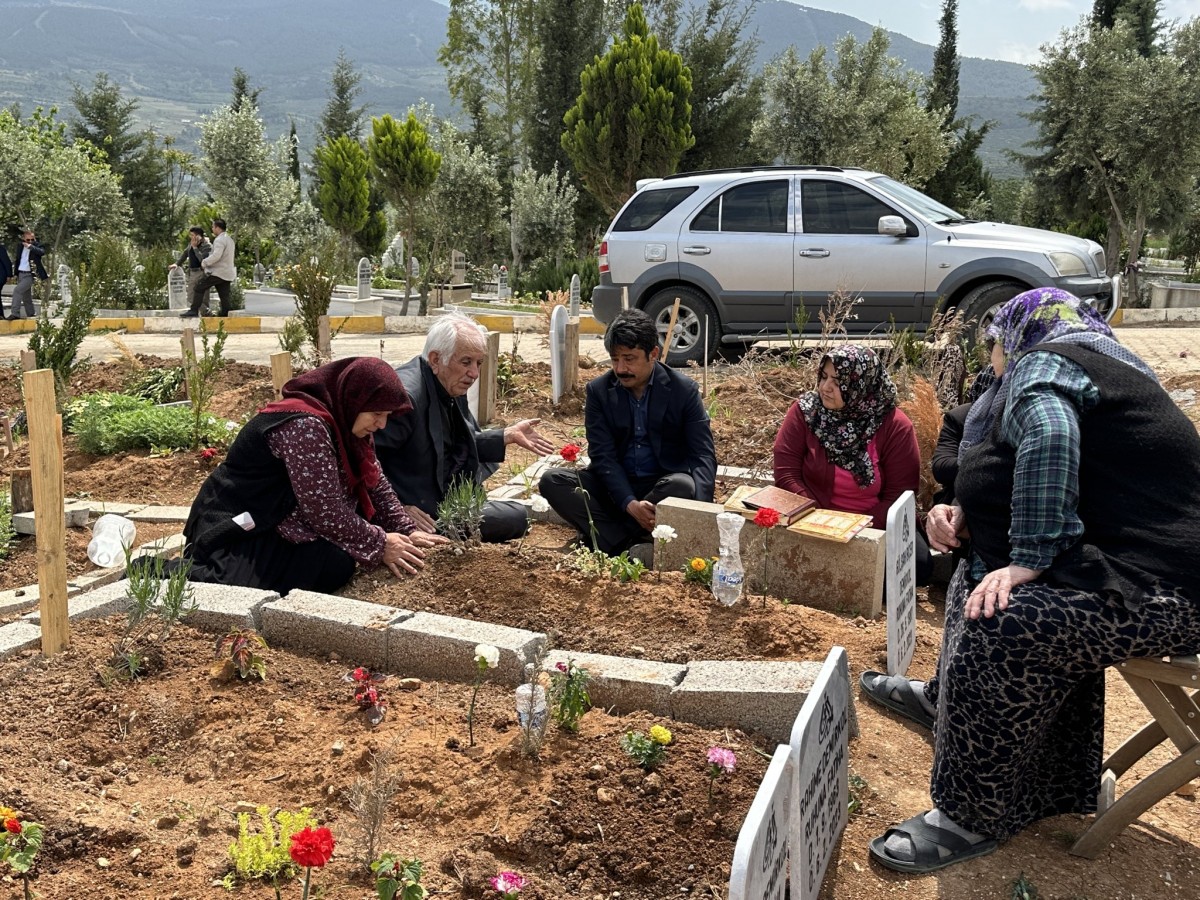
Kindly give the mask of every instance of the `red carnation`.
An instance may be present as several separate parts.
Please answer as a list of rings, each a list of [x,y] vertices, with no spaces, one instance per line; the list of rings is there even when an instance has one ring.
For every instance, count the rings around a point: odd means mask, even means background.
[[[4,828],[10,833],[15,835],[22,833],[22,824],[15,818],[9,818],[4,821]]]
[[[330,861],[334,847],[334,839],[329,829],[325,827],[312,828],[307,827],[292,835],[289,853],[293,861],[300,867],[322,867]]]
[[[560,454],[563,459],[568,462],[575,462],[582,449],[577,445],[569,443],[561,449]]]
[[[210,447],[202,449],[201,453],[202,459],[207,461],[212,459],[217,455],[218,451],[215,448]]]
[[[362,667],[359,667],[353,670],[352,675],[353,680],[358,681],[366,681],[370,679],[370,671]]]
[[[760,527],[767,528],[773,527],[778,524],[780,520],[780,513],[774,509],[767,507],[763,507],[758,510],[754,518],[754,524]]]

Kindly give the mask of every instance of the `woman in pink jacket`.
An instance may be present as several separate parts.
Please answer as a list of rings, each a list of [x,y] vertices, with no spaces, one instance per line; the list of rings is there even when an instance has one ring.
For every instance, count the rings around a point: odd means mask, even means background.
[[[897,406],[897,391],[876,353],[867,347],[849,344],[833,348],[820,361],[816,390],[805,393],[790,407],[774,443],[774,477],[776,486],[813,498],[819,507],[872,515],[874,528],[884,529],[889,506],[906,490],[919,491],[920,455],[913,424]],[[916,573],[918,584],[928,584],[932,564],[925,536],[917,532]]]

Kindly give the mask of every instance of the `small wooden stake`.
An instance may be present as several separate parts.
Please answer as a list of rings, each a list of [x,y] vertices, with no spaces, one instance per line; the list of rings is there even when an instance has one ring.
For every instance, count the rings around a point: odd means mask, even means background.
[[[329,317],[326,315],[320,317],[318,321],[318,330],[316,351],[319,358],[322,363],[328,362],[332,360],[331,338],[331,329]]]
[[[13,513],[22,513],[35,511],[32,482],[32,472],[29,467],[13,468],[11,475],[11,508]]]
[[[677,321],[680,304],[680,298],[676,297],[674,302],[668,328],[667,335],[661,357],[661,361],[666,364],[671,345],[674,339],[674,331]]]
[[[184,328],[181,334],[181,354],[184,372],[185,386],[185,394],[191,400],[191,373],[198,357],[196,353],[195,331],[191,328]]]
[[[31,350],[23,350],[20,354],[21,365],[23,372],[33,372],[37,367],[37,361],[36,352]]]
[[[285,351],[271,353],[270,360],[275,401],[282,399],[282,389],[284,384],[292,378],[293,371],[290,352]]]
[[[41,369],[24,374],[24,390],[29,426],[31,465],[35,509],[39,511],[35,537],[40,595],[40,617],[43,655],[53,656],[70,646],[70,628],[67,611],[67,591],[61,421],[56,409],[53,371]]]
[[[498,363],[500,336],[498,332],[488,331],[486,337],[486,354],[479,378],[478,413],[479,411],[478,424],[483,427],[495,417],[498,394]]]
[[[6,416],[0,418],[0,449],[3,449],[3,456],[11,455],[15,449],[12,437],[12,427],[10,418]]]
[[[565,350],[563,374],[563,395],[566,396],[574,393],[578,379],[580,344],[580,322],[579,317],[573,317],[568,319],[565,330]]]

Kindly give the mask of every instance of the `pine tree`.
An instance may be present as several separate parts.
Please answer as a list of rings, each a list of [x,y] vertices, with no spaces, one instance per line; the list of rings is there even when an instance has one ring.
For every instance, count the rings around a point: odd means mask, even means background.
[[[318,188],[315,199],[315,205],[326,222],[342,235],[344,245],[348,246],[355,234],[367,224],[369,215],[368,159],[362,145],[350,136],[341,135],[318,147],[315,151]]]
[[[926,105],[929,110],[945,109],[945,121],[948,125],[956,119],[959,97],[960,58],[957,52],[957,0],[944,0],[940,26],[940,40],[934,54]]]
[[[258,98],[263,88],[249,88],[249,78],[246,72],[239,67],[235,67],[232,82],[233,89],[232,94],[231,109],[235,112],[240,111],[244,103],[257,110],[258,106]]]
[[[289,144],[290,148],[289,167],[289,172],[292,178],[299,187],[301,180],[301,170],[299,158],[299,143],[296,126],[294,120],[290,120],[290,125]]]
[[[690,125],[691,76],[678,54],[660,49],[656,38],[650,34],[641,5],[634,3],[627,13],[620,39],[581,74],[581,92],[574,106],[566,113],[562,143],[582,181],[610,216],[632,195],[638,178],[671,174],[683,153],[695,144]]]
[[[73,86],[73,101],[80,118],[71,124],[70,134],[73,139],[84,141],[103,153],[107,164],[121,180],[121,188],[132,208],[130,227],[133,237],[144,246],[163,245],[171,240],[172,205],[168,185],[169,165],[152,131],[134,131],[134,115],[139,105],[136,100],[122,98],[120,86],[110,81],[107,73],[98,73],[89,92],[78,85]]]
[[[404,123],[398,123],[389,115],[372,119],[372,134],[368,141],[368,150],[372,169],[385,196],[405,216],[405,247],[415,250],[416,217],[420,203],[432,188],[440,167],[441,157],[430,145],[429,133],[411,111]],[[411,292],[412,282],[411,267],[406,265],[406,299]]]
[[[361,74],[355,70],[352,62],[345,57],[344,49],[340,49],[330,77],[330,92],[316,129],[318,143],[326,143],[339,136],[348,136],[356,140],[361,140],[365,121],[366,105],[354,105],[362,91],[361,84]]]

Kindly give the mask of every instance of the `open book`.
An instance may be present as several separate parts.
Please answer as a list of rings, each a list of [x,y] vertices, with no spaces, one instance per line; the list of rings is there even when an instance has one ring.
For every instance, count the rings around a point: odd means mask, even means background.
[[[751,485],[738,486],[724,504],[726,511],[738,513],[749,519],[754,519],[758,508],[769,507],[780,513],[781,523],[787,526],[788,530],[828,540],[846,543],[865,528],[870,527],[872,520],[871,515],[816,508],[812,499],[775,487],[762,488]],[[808,504],[790,518],[784,515],[784,510],[770,502],[762,502],[769,497],[783,506],[788,497],[798,498]]]

